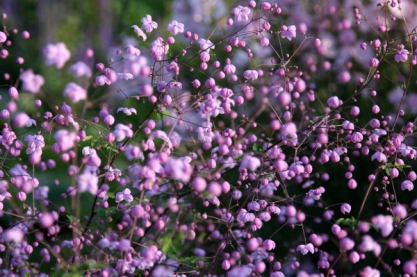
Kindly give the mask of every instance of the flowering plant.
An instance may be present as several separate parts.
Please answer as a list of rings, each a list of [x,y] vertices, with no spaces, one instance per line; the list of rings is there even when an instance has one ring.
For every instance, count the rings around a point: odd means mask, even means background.
[[[190,22],[174,20],[164,27],[147,15],[139,22],[132,22],[132,34],[142,38],[126,44],[107,62],[96,61],[93,69],[85,61],[71,60],[71,53],[64,43],[48,44],[43,51],[46,64],[74,75],[72,81],[61,85],[62,94],[48,98],[48,78],[26,67],[22,56],[15,61],[23,68],[19,75],[5,74],[3,87],[9,92],[2,97],[0,145],[2,156],[0,175],[0,229],[1,275],[8,276],[328,276],[356,275],[365,276],[396,275],[411,276],[416,275],[417,200],[414,194],[416,148],[415,143],[415,90],[413,66],[417,64],[415,29],[410,29],[414,5],[397,0],[370,5],[303,3],[273,3],[250,1],[245,5],[237,4],[210,34],[193,32]],[[0,58],[7,59],[19,31],[5,27],[0,34]],[[86,55],[90,63],[95,57],[90,48]],[[33,107],[28,108],[22,98],[33,100]],[[378,14],[375,20],[368,19],[368,14]],[[23,31],[22,39],[29,39],[29,34]]]

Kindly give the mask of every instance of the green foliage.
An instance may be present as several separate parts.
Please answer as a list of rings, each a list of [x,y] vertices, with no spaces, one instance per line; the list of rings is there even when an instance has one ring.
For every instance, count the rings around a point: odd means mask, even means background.
[[[169,230],[163,235],[161,244],[161,248],[163,252],[167,254],[168,257],[180,257],[183,249],[183,240],[185,237],[184,233],[180,232],[176,232],[173,230]]]
[[[350,228],[354,228],[356,225],[360,223],[360,222],[353,217],[349,218],[339,218],[336,222],[336,224],[340,225],[344,225],[350,227]]]
[[[57,271],[50,275],[52,277],[59,277],[63,276],[68,277],[80,277],[85,276],[85,273],[89,271],[93,271],[106,267],[106,265],[101,263],[91,263],[87,261],[76,265],[72,265],[69,269],[61,269]]]
[[[263,147],[261,143],[254,143],[252,147],[252,150],[255,152],[259,152],[257,153],[262,152],[264,151]]]
[[[384,169],[387,176],[391,176],[390,173],[391,169],[396,168],[401,171],[403,171],[404,168],[411,168],[411,166],[406,164],[393,163],[389,163],[385,165],[384,164]]]
[[[339,218],[336,222],[336,224],[341,225],[347,226],[351,228],[356,228],[354,227],[358,225],[362,222],[356,219],[352,216],[351,218]],[[377,231],[379,231],[379,230],[375,225],[368,223],[369,225]]]

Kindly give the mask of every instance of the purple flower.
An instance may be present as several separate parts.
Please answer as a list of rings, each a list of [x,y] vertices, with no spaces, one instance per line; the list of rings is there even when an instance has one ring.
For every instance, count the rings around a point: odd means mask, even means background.
[[[14,125],[19,128],[28,127],[32,127],[30,126],[34,125],[36,126],[36,122],[35,120],[30,118],[26,113],[22,112],[20,112],[14,116],[13,121]]]
[[[127,115],[129,116],[133,114],[133,113],[136,114],[137,114],[137,112],[135,108],[132,108],[122,107],[117,109],[117,113],[121,111]]]
[[[35,75],[31,69],[29,69],[20,74],[19,78],[23,83],[22,90],[35,94],[39,92],[44,83],[44,78],[40,75]]]
[[[412,191],[414,188],[414,186],[412,182],[408,180],[404,180],[406,181],[403,181],[401,185],[401,189],[404,190]]]
[[[260,160],[258,158],[247,155],[245,155],[242,160],[240,165],[239,170],[240,171],[244,169],[249,169],[249,171],[255,171],[261,164]]]
[[[203,51],[209,52],[211,50],[209,49],[214,49],[215,47],[213,43],[209,40],[204,39],[200,38],[198,41],[200,45],[200,49]]]
[[[59,69],[63,67],[66,62],[70,59],[71,55],[71,54],[64,43],[60,42],[56,44],[48,44],[43,50],[43,52],[46,58],[46,64],[49,65],[54,65]]]
[[[267,251],[271,251],[271,250],[275,249],[276,245],[274,241],[269,239],[268,239],[264,241],[263,246]]]
[[[136,33],[138,37],[143,37],[144,42],[147,38],[146,34],[136,25],[133,25],[132,28],[134,28],[134,32]]]
[[[351,209],[351,206],[349,204],[345,203],[341,205],[340,209],[343,214],[348,213],[350,213]]]
[[[341,241],[341,246],[344,251],[346,251],[350,250],[355,246],[355,242],[351,239],[347,237],[344,237]]]
[[[16,243],[20,243],[23,240],[24,234],[18,227],[13,227],[15,228],[7,229],[7,230],[3,232],[2,237],[4,241],[8,242],[12,241]]]
[[[392,216],[377,215],[377,216],[372,217],[371,222],[378,228],[379,228],[383,237],[387,237],[393,230],[394,229],[393,224],[393,220]]]
[[[74,74],[75,77],[83,77],[81,76],[91,77],[92,74],[91,69],[88,65],[83,62],[80,61],[69,67],[68,71]]]
[[[157,28],[158,26],[158,24],[156,22],[152,21],[152,17],[149,15],[145,15],[147,16],[141,19],[142,23],[143,23],[141,28],[145,30],[146,30],[147,34],[148,33],[152,32],[152,30]],[[136,32],[136,29],[135,30]]]
[[[188,182],[190,179],[192,172],[193,168],[191,164],[184,159],[177,159],[169,157],[167,162],[166,163],[164,168],[165,174],[174,180],[179,180],[184,182]]]
[[[42,135],[27,135],[25,139],[28,143],[28,147],[26,151],[27,154],[31,154],[35,152],[36,151],[41,151],[42,153],[42,149],[45,145],[44,139]]]
[[[88,166],[97,167],[101,165],[101,160],[97,154],[96,150],[91,148],[87,146],[88,147],[84,147],[82,151],[83,155],[84,155],[88,156],[87,161]]]
[[[371,159],[372,161],[376,159],[377,161],[386,163],[387,162],[387,158],[386,155],[381,152],[377,151],[379,152],[377,152],[371,156]]]
[[[370,67],[377,67],[379,63],[379,60],[376,58],[374,57],[370,59],[369,64]]]
[[[407,61],[408,57],[409,51],[405,49],[400,49],[402,50],[398,50],[394,58],[394,60],[397,62],[401,62],[399,61],[403,62]]]
[[[349,255],[349,259],[353,264],[357,263],[360,259],[360,258],[359,254],[355,251],[352,251]]]
[[[87,98],[87,91],[83,88],[75,83],[71,82],[69,83],[68,83],[63,92],[63,96],[66,97],[70,98],[70,99],[72,103],[76,103],[82,100],[88,99]]]
[[[238,220],[242,222],[250,222],[254,221],[256,217],[255,214],[247,212],[247,210],[245,209],[241,209],[237,217]]]
[[[173,35],[175,35],[179,33],[183,33],[184,31],[184,24],[180,23],[175,20],[171,21],[167,26],[167,30]]]
[[[302,244],[297,247],[297,251],[299,251],[304,255],[305,255],[309,252],[314,253],[314,247],[312,243],[307,243],[309,244],[305,245]]]
[[[115,131],[112,133],[115,135],[116,139],[116,141],[121,141],[125,139],[127,137],[129,138],[133,136],[133,131],[128,126],[118,123],[115,127]]]
[[[133,75],[130,73],[117,73],[118,78],[121,79],[130,80],[128,79],[133,79]]]
[[[340,102],[338,97],[336,96],[332,96],[334,97],[330,97],[327,101],[327,103],[330,107],[335,108],[339,107],[340,106]]]
[[[116,195],[116,200],[115,198],[116,203],[118,203],[122,201],[132,202],[133,200],[133,195],[132,197],[130,189],[127,188],[122,191],[123,192],[118,192]]]
[[[268,46],[269,44],[270,43],[268,38],[264,37],[261,39],[261,40],[260,44],[264,47]]]
[[[130,250],[131,246],[131,244],[129,240],[127,239],[122,239],[118,244],[117,249],[122,252],[126,252]]]
[[[224,67],[224,71],[227,75],[234,74],[236,70],[236,67],[232,64],[226,64]]]
[[[67,151],[75,146],[75,141],[77,136],[75,132],[69,132],[66,130],[58,130],[54,135],[54,139],[56,140],[59,147],[59,150],[64,152]]]
[[[374,269],[369,266],[365,267],[360,273],[360,276],[363,277],[378,277],[380,276],[380,272],[378,270]]]
[[[243,75],[243,77],[249,80],[253,80],[252,81],[257,79],[258,77],[258,72],[255,70],[246,70]]]
[[[291,25],[287,27],[288,26],[283,25],[281,28],[281,36],[282,38],[286,38],[290,41],[294,38],[296,37],[296,27],[295,25]]]
[[[4,43],[7,39],[7,35],[3,32],[0,31],[0,43]]]
[[[130,44],[127,44],[125,48],[127,53],[131,54],[132,55],[140,56],[141,52],[139,49]]]
[[[166,54],[167,54],[169,49],[169,45],[164,42],[164,40],[160,37],[159,37],[154,41],[152,42],[150,52],[151,54],[154,58],[161,57]]]
[[[111,84],[110,78],[109,80],[105,75],[99,75],[95,78],[95,82],[98,86],[102,86],[106,84],[109,85]]]
[[[35,196],[34,194],[35,199],[43,200],[48,198],[48,193],[50,188],[47,186],[42,186],[38,187],[35,191]]]
[[[248,7],[244,7],[239,5],[238,6],[232,9],[232,14],[236,15],[235,16],[235,20],[239,22],[240,21],[245,21],[245,22],[249,20],[250,9]]]
[[[90,172],[87,171],[82,174],[78,176],[77,180],[78,182],[78,190],[80,193],[88,191],[93,195],[95,196],[98,190],[98,177]]]

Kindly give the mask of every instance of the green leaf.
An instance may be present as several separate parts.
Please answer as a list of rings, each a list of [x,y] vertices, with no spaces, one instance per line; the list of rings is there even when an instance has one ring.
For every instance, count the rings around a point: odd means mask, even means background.
[[[353,217],[349,218],[351,219],[347,218],[339,218],[336,222],[336,224],[340,225],[344,225],[352,228],[356,226],[356,225],[360,223],[360,222]]]
[[[112,151],[118,153],[118,151],[113,145],[109,144],[104,144],[103,148],[109,151]]]
[[[67,215],[68,221],[71,223],[75,222],[77,218],[76,217],[71,215]]]
[[[163,115],[169,116],[170,114],[171,113],[167,110],[163,110],[165,111],[159,112],[160,113]]]
[[[206,260],[210,258],[206,257],[202,257],[191,256],[187,257],[180,257],[178,260],[179,263],[184,264],[190,265],[193,264],[198,264],[196,263],[200,260]]]
[[[162,240],[161,246],[162,252],[166,253],[167,256],[172,258],[176,258],[181,255],[181,251],[183,248],[183,240],[185,236],[185,234],[172,231],[167,231],[163,236],[161,242]]]
[[[254,143],[252,147],[252,150],[256,152],[263,152],[263,148],[262,144],[258,143]]]
[[[85,141],[92,140],[93,138],[93,136],[87,136],[82,140]]]

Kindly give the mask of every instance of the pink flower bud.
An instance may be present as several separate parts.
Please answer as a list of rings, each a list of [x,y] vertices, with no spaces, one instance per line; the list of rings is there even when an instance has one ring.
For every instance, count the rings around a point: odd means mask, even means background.
[[[410,171],[408,175],[408,180],[413,181],[415,181],[417,178],[417,176],[415,172],[414,171]]]
[[[263,273],[265,271],[266,267],[265,263],[264,262],[260,260],[261,261],[256,262],[255,266],[255,270],[259,273]]]
[[[266,10],[270,10],[272,5],[270,4],[272,3],[266,2],[262,2],[261,5],[261,9]]]
[[[378,39],[375,40],[371,42],[372,47],[377,48],[379,48],[381,45],[381,41]]]
[[[373,113],[378,114],[380,111],[380,109],[378,105],[373,105],[372,110]]]
[[[143,207],[139,205],[136,205],[132,207],[131,212],[131,216],[134,218],[141,218],[145,215],[145,211]]]
[[[350,114],[354,116],[358,116],[360,112],[360,108],[357,106],[353,106],[350,111]]]
[[[140,89],[141,95],[146,96],[150,96],[152,95],[154,91],[153,92],[153,88],[150,84],[147,84],[143,85]]]
[[[269,39],[265,37],[263,39],[262,37],[260,44],[264,47],[268,46],[269,44]]]
[[[230,264],[229,260],[224,260],[222,263],[222,269],[225,270],[229,270],[231,265]]]
[[[200,193],[206,190],[207,186],[207,183],[205,179],[201,177],[197,176],[192,182],[191,185],[192,187],[195,191]]]
[[[111,115],[110,114],[108,115],[104,118],[104,123],[109,126],[113,125],[115,121],[115,118]]]
[[[205,85],[208,89],[209,87],[209,89],[214,87],[216,83],[214,79],[213,78],[209,78],[205,83]]]
[[[42,105],[42,104],[41,100],[38,99],[34,101],[34,105],[36,108],[40,108]]]
[[[10,99],[18,100],[19,96],[19,94],[16,88],[14,87],[10,87],[8,92],[10,97],[12,98]]]
[[[247,250],[251,252],[255,251],[259,246],[259,243],[257,239],[255,238],[251,238],[247,241],[246,246]]]
[[[343,214],[348,213],[350,213],[351,209],[351,206],[349,204],[345,203],[341,205],[340,209]]]
[[[209,185],[208,192],[213,196],[217,197],[221,195],[222,191],[221,185],[219,183],[215,182],[211,182]]]
[[[330,107],[335,108],[339,107],[340,106],[340,102],[338,97],[337,96],[334,96],[330,97],[327,101],[327,103]]]
[[[377,67],[379,63],[379,60],[376,58],[374,57],[370,59],[369,64],[370,67]]]
[[[357,263],[360,259],[360,257],[358,253],[354,251],[353,251],[349,254],[349,258],[350,262],[354,263],[353,264]]]
[[[344,237],[341,242],[341,246],[344,251],[347,251],[352,249],[355,245],[354,241],[351,239],[347,237]]]
[[[38,221],[42,228],[48,228],[52,226],[54,222],[54,218],[53,218],[52,214],[46,212],[44,213],[40,216]]]

